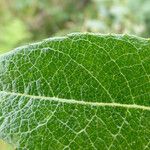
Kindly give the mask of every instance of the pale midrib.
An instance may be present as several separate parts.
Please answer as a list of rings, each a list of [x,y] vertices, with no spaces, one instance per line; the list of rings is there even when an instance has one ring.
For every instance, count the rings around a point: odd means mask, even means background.
[[[148,106],[133,104],[125,104],[117,103],[111,102],[113,103],[97,102],[81,101],[73,99],[67,99],[55,97],[51,97],[39,96],[31,95],[27,94],[19,93],[12,92],[0,91],[0,96],[5,95],[10,95],[15,96],[26,97],[32,99],[37,99],[48,100],[61,103],[75,104],[80,105],[96,106],[99,107],[117,107],[129,109],[137,109],[146,110],[150,111],[150,107]]]

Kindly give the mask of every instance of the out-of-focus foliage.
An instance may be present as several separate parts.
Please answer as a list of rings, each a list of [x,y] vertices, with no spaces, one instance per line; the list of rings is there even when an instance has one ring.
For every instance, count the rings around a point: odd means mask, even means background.
[[[1,140],[0,141],[0,150],[14,150],[12,145],[10,145],[7,143]]]
[[[0,52],[8,50],[23,44],[39,40],[55,35],[61,35],[72,32],[85,31],[105,33],[128,33],[138,35],[144,37],[150,37],[150,0],[87,0],[26,0],[1,0],[0,3]]]

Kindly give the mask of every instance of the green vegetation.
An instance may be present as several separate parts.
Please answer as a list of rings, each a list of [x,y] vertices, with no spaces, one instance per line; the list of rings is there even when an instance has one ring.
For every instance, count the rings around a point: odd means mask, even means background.
[[[146,38],[150,38],[150,0],[0,0],[0,54],[4,53],[22,45],[26,45],[51,37],[59,36],[63,36],[69,33],[80,32],[109,33],[123,34],[127,33],[131,35],[134,35]],[[6,144],[0,141],[0,150],[6,150]],[[143,65],[146,69],[148,76],[150,71],[148,70],[150,62]],[[144,54],[148,56],[150,56],[147,50]],[[133,55],[128,61],[130,62],[134,57]],[[149,57],[144,60],[149,62]],[[146,78],[142,79],[142,78],[138,80],[143,80],[144,83]],[[0,85],[2,79],[0,73]],[[0,64],[0,70],[3,65],[4,64]],[[0,57],[0,61],[2,61],[2,57]],[[136,80],[137,84],[140,81]],[[11,148],[8,145],[8,150]],[[143,59],[144,55],[140,58]],[[149,141],[149,138],[145,139]],[[143,91],[143,88],[140,90]],[[135,45],[139,43],[135,43]],[[27,70],[30,68],[26,68]],[[131,74],[130,72],[127,74]],[[8,87],[11,85],[7,85]]]
[[[86,31],[104,33],[128,33],[144,37],[150,37],[150,1],[148,0],[91,0],[29,0],[0,0],[0,34],[1,32],[0,41],[0,53],[11,49],[18,46],[30,43],[46,38],[53,36],[64,35],[68,33],[75,32],[84,32]]]
[[[90,149],[92,150],[100,148],[104,150],[111,149],[147,150],[150,149],[149,134],[150,136],[150,56],[150,40],[126,35],[114,35],[82,34],[72,34],[65,37],[48,39],[44,41],[17,49],[11,53],[5,54],[0,56],[0,137],[10,143],[16,148],[20,150],[26,149],[31,150],[35,149],[38,150],[59,150],[66,149],[77,150]]]

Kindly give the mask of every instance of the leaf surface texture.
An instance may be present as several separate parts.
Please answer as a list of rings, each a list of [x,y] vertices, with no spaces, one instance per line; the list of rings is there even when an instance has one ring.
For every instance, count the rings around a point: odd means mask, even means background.
[[[57,38],[51,38],[38,43],[22,47],[0,56],[0,138],[14,145],[19,150],[48,150],[75,150],[79,149],[94,150],[105,149],[103,150],[143,149],[147,150],[150,149],[150,40],[127,35],[109,35],[87,34],[72,34],[65,37]]]

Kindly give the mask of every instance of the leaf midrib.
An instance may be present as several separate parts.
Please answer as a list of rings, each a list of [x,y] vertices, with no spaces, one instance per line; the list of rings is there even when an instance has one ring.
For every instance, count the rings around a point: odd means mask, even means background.
[[[67,99],[56,97],[51,97],[41,96],[31,95],[23,93],[19,93],[4,91],[0,91],[0,96],[3,95],[10,95],[15,96],[24,97],[32,99],[36,99],[47,100],[55,102],[64,103],[72,104],[83,105],[91,106],[104,107],[117,107],[129,109],[137,109],[150,111],[150,107],[148,106],[133,104],[124,104],[112,102],[113,103],[101,102],[95,102],[87,101],[89,102],[85,101],[81,100],[81,101],[73,99]]]

